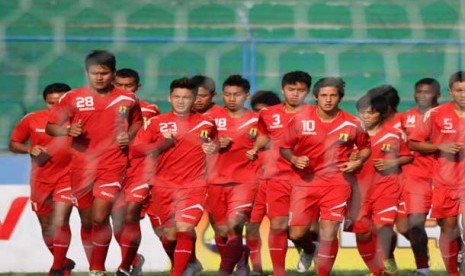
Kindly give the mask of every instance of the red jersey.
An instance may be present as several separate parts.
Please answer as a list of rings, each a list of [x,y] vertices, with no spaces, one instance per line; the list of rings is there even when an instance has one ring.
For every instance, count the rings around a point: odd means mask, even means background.
[[[149,182],[154,186],[176,188],[180,188],[202,186],[206,186],[206,158],[201,146],[208,138],[216,140],[216,130],[214,122],[197,113],[193,112],[186,116],[179,116],[171,112],[151,118],[148,122],[146,128],[139,131],[135,139],[133,146],[144,145],[156,142],[159,139],[163,139],[163,132],[169,132],[173,133],[175,141],[174,145],[163,152],[156,158],[155,173]]]
[[[318,116],[316,106],[307,106],[305,110],[297,115],[290,122],[283,140],[280,147],[291,149],[296,156],[307,156],[309,159],[309,166],[302,170],[292,166],[290,167],[297,173],[295,184],[306,186],[315,185],[348,185],[345,174],[340,172],[338,165],[349,161],[349,157],[355,146],[360,150],[370,147],[370,141],[369,136],[362,127],[360,121],[355,117],[344,111],[340,110],[332,122],[322,122]]]
[[[142,100],[139,100],[140,107],[141,111],[141,113],[143,120],[145,126],[147,122],[151,117],[153,117],[159,115],[160,113],[159,109],[157,105],[146,102]]]
[[[127,165],[127,148],[121,150],[116,141],[116,137],[122,132],[126,132],[131,124],[142,121],[140,107],[137,99],[134,93],[115,88],[106,95],[102,96],[92,92],[87,86],[67,92],[51,110],[49,118],[49,122],[55,124],[62,125],[66,123],[73,124],[81,121],[83,125],[83,131],[81,135],[72,139],[72,149],[73,161],[71,165],[74,168],[84,169],[91,168],[103,169]]]
[[[257,136],[257,129],[258,115],[247,109],[244,114],[239,118],[234,118],[229,115],[227,109],[223,109],[211,115],[214,116],[218,133],[218,137],[227,137],[232,139],[231,144],[226,148],[220,149],[216,156],[215,162],[212,162],[211,174],[209,178],[209,184],[240,183],[253,183],[257,181],[258,165],[258,161],[251,161],[246,158],[246,152],[252,148]]]
[[[264,108],[259,112],[258,129],[258,134],[266,136],[270,139],[270,149],[263,152],[262,156],[263,158],[263,164],[264,170],[263,174],[264,178],[273,178],[279,180],[289,180],[289,178],[293,173],[290,162],[282,157],[279,152],[279,147],[284,133],[288,126],[289,121],[299,113],[287,113],[284,108],[285,107],[284,103]],[[305,108],[310,105],[303,105],[299,111]]]
[[[401,130],[402,128],[402,113],[396,112],[398,113],[395,113],[393,118],[389,119],[389,120],[384,122],[385,125],[388,125],[394,128]]]
[[[414,159],[411,163],[407,164],[402,167],[402,173],[406,175],[420,177],[425,177],[425,171],[432,171],[434,163],[434,154],[425,154],[417,152],[412,152]],[[423,122],[424,114],[420,113],[417,107],[416,107],[402,113],[401,120],[402,129],[409,138],[415,130],[419,128]]]
[[[410,135],[409,140],[414,141],[426,142],[428,141],[434,144],[457,142],[465,143],[465,118],[461,118],[456,114],[453,101],[427,111],[424,117],[424,123],[414,132]],[[455,155],[442,152],[435,154],[436,160],[432,172],[435,185],[439,184],[447,186],[452,189],[457,189],[461,185],[465,185],[465,170],[464,149]]]
[[[49,110],[42,110],[30,113],[23,117],[14,129],[11,136],[10,140],[19,143],[24,143],[29,140],[30,148],[39,145],[47,148],[47,153],[36,157],[31,157],[31,179],[34,180],[47,183],[55,183],[69,173],[71,157],[70,151],[71,137],[54,137],[50,136],[45,133],[45,128],[47,124],[49,114]]]
[[[389,125],[382,124],[380,130],[375,135],[370,136],[372,152],[368,160],[364,164],[359,174],[357,175],[358,183],[367,188],[374,185],[384,183],[391,183],[397,186],[398,182],[398,177],[400,173],[400,168],[398,167],[383,171],[378,171],[374,166],[373,161],[377,159],[386,159],[386,160],[399,158],[401,156],[412,156],[404,138],[403,132]]]

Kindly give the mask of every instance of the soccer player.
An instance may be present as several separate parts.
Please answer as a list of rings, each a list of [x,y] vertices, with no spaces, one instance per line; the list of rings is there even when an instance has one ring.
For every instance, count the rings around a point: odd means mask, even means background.
[[[261,222],[266,214],[266,199],[265,192],[266,188],[261,186],[266,184],[266,182],[260,179],[252,210],[254,215],[253,222],[246,223],[246,243],[249,250],[251,265],[252,263],[252,271],[256,273],[263,274],[261,258],[261,239],[259,229]],[[250,104],[252,108],[255,112],[259,112],[263,108],[279,104],[281,103],[279,96],[275,93],[271,91],[260,90],[255,92],[251,97]],[[262,178],[262,169],[260,164],[259,178]],[[258,160],[261,164],[263,158],[258,158]]]
[[[122,187],[122,192],[114,206],[112,214],[114,235],[120,246],[122,251],[122,260],[118,268],[117,274],[125,275],[131,272],[131,275],[141,275],[142,271],[142,266],[145,260],[141,254],[137,254],[141,239],[140,220],[142,210],[148,200],[150,189],[148,181],[153,171],[153,163],[150,157],[145,158],[130,158],[124,181]],[[138,91],[141,86],[139,74],[134,70],[127,68],[116,70],[115,78],[113,82],[115,87],[134,93]],[[146,125],[148,119],[160,113],[156,105],[139,100],[144,125]]]
[[[81,222],[81,237],[90,265],[90,275],[105,275],[105,261],[112,235],[112,230],[109,219],[113,204],[121,189],[121,185],[127,164],[129,143],[142,125],[142,120],[138,101],[134,93],[115,88],[112,83],[116,69],[116,59],[112,53],[102,50],[95,50],[88,55],[85,60],[86,75],[88,80],[88,85],[71,91],[64,95],[52,109],[49,116],[46,132],[53,136],[72,136],[71,186],[74,202],[79,211]],[[69,124],[69,129],[64,125]]]
[[[465,119],[465,71],[457,71],[449,77],[449,94],[453,97],[451,101],[425,112],[423,124],[409,136],[410,148],[423,154],[435,154],[435,161],[433,169],[433,188],[431,217],[436,219],[441,229],[439,243],[441,253],[446,270],[449,275],[459,275],[457,264],[457,255],[461,246],[457,239],[460,229],[458,225],[458,215],[462,213],[462,228],[465,224],[463,217],[465,208],[462,204],[464,199],[465,171],[465,162],[463,158],[464,150],[463,146],[465,141],[463,126]]]
[[[66,257],[71,239],[69,220],[72,208],[69,172],[71,160],[69,147],[71,140],[65,137],[55,138],[44,133],[50,110],[60,97],[72,89],[65,83],[52,83],[44,88],[43,96],[47,109],[33,112],[24,116],[14,129],[11,136],[9,145],[10,151],[16,153],[29,154],[31,158],[31,172],[30,177],[32,210],[36,213],[41,227],[43,239],[47,247],[54,257],[52,266],[49,275],[69,275],[70,270],[74,268],[75,263]],[[29,145],[25,142],[29,141]]]
[[[313,95],[317,106],[308,106],[291,120],[285,133],[280,146],[281,155],[292,164],[291,168],[295,173],[290,181],[293,183],[290,203],[290,236],[292,240],[307,247],[308,243],[299,242],[305,238],[312,223],[319,219],[319,239],[317,275],[330,275],[338,250],[338,242],[337,235],[340,223],[343,219],[346,211],[347,202],[351,193],[351,186],[354,182],[354,172],[360,169],[371,153],[369,137],[355,117],[339,109],[338,105],[344,95],[344,82],[341,78],[327,77],[319,80],[314,86]],[[355,145],[359,151],[357,160],[349,160],[349,156]]]
[[[264,157],[264,168],[263,177],[266,184],[261,184],[261,186],[266,186],[266,193],[267,215],[270,220],[269,247],[273,268],[273,275],[279,276],[285,274],[285,259],[287,251],[288,239],[287,231],[288,227],[291,186],[289,179],[293,173],[289,162],[280,156],[279,151],[279,145],[290,119],[296,115],[305,105],[305,100],[311,86],[312,78],[308,73],[301,71],[293,71],[285,74],[282,79],[281,86],[281,90],[284,96],[284,103],[270,107],[262,109],[259,115],[258,130],[258,137],[254,144],[253,148],[246,153],[247,157],[252,160],[257,158],[258,152],[265,150],[262,156]],[[252,210],[251,223],[261,223],[262,217],[254,215]]]
[[[418,275],[429,275],[429,268],[428,238],[425,229],[426,219],[431,207],[432,189],[432,177],[429,175],[425,175],[425,171],[433,171],[434,158],[434,154],[425,154],[414,151],[414,158],[413,162],[402,167],[402,182],[404,182],[402,194],[402,198],[405,203],[408,227],[409,238],[415,258]],[[437,80],[430,78],[425,78],[416,82],[414,88],[414,98],[417,106],[403,113],[401,117],[402,128],[409,138],[415,130],[418,129],[424,118],[425,113],[439,105],[438,100],[440,93],[440,85]]]
[[[242,234],[245,223],[248,222],[257,188],[257,175],[259,167],[257,160],[250,160],[245,157],[246,151],[252,148],[257,134],[257,124],[258,118],[257,114],[245,108],[245,101],[249,98],[250,84],[248,80],[239,75],[231,75],[224,81],[222,96],[225,108],[220,111],[211,115],[215,118],[218,131],[219,151],[216,155],[210,171],[207,201],[207,209],[212,219],[215,232],[215,239],[221,258],[219,275],[230,275],[241,258],[243,254]],[[249,261],[247,256],[243,262]]]
[[[389,123],[385,124],[384,119],[389,108],[386,99],[381,96],[372,98],[368,94],[357,100],[357,109],[361,120],[370,137],[372,153],[357,176],[357,182],[353,189],[348,218],[346,219],[344,230],[356,233],[357,250],[373,275],[380,275],[384,272],[390,275],[396,271],[390,271],[385,262],[391,251],[391,241],[394,234],[393,227],[396,219],[398,202],[400,195],[399,177],[400,173],[400,167],[412,161],[412,156],[401,131],[392,127]],[[381,247],[380,254],[378,254],[377,246]]]
[[[170,86],[169,101],[172,107],[172,111],[150,119],[145,129],[141,130],[134,141],[133,148],[135,156],[148,155],[156,151],[157,155],[155,173],[149,181],[152,186],[152,212],[159,218],[163,233],[161,238],[162,244],[172,263],[171,276],[182,276],[190,260],[195,244],[196,235],[194,230],[203,215],[207,191],[206,172],[206,153],[211,154],[217,149],[216,128],[214,122],[192,110],[193,105],[196,98],[196,91],[194,86],[188,78],[181,78],[173,81]]]
[[[376,97],[381,96],[385,98],[388,104],[388,109],[385,116],[384,123],[392,126],[396,128],[401,129],[401,114],[397,111],[400,100],[397,89],[390,85],[380,85],[375,89],[371,89],[366,93],[372,98]]]

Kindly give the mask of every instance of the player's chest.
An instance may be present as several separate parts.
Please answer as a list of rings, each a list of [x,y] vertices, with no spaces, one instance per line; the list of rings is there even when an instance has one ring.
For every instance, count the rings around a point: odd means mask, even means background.
[[[233,138],[238,138],[240,137],[254,139],[256,138],[258,133],[257,128],[258,118],[254,117],[241,118],[237,119],[226,117],[219,117],[215,118],[215,122],[219,136],[227,136]]]
[[[195,141],[197,140],[203,142],[211,138],[214,127],[214,123],[207,121],[190,121],[168,120],[164,120],[157,123],[158,132],[162,134],[166,133],[170,133],[176,137],[177,139],[181,139]]]
[[[122,117],[127,117],[129,112],[135,104],[135,100],[130,97],[122,95],[116,96],[105,96],[107,97],[88,95],[78,96],[72,101],[73,107],[75,113],[84,116],[102,115],[102,114],[110,116],[115,115]]]
[[[308,118],[306,119],[302,119],[298,121],[300,132],[300,136],[309,143],[324,144],[329,144],[344,145],[349,143],[353,143],[356,137],[356,126],[353,124],[349,124],[345,122],[339,123],[340,122],[330,123],[324,123],[318,120]]]
[[[460,118],[452,114],[448,116],[448,115],[439,116],[436,118],[434,126],[438,136],[444,138],[451,138],[451,139],[455,138],[464,137],[465,135],[465,118]]]
[[[375,137],[371,137],[372,149],[372,154],[374,158],[386,158],[393,157],[397,156],[400,150],[400,146],[402,142],[400,138],[394,134],[387,133],[381,136]]]

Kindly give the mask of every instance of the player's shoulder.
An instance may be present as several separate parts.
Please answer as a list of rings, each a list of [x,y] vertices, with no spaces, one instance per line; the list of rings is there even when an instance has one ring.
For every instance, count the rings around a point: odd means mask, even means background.
[[[265,107],[264,108],[260,110],[259,115],[261,117],[268,117],[272,116],[276,114],[279,114],[284,112],[284,107],[282,103],[276,105]]]
[[[427,111],[424,116],[424,121],[426,121],[432,117],[445,116],[449,116],[455,112],[454,110],[454,106],[452,102],[448,102],[443,104],[442,104],[430,109],[430,110]]]

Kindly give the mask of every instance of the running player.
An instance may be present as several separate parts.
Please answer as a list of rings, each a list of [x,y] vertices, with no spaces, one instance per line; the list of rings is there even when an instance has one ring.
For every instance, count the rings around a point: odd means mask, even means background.
[[[344,95],[344,81],[339,78],[328,77],[320,79],[314,86],[313,95],[317,106],[308,106],[291,120],[285,133],[280,148],[281,155],[292,164],[293,173],[290,212],[290,238],[303,246],[309,246],[309,242],[303,243],[302,241],[308,234],[308,230],[314,221],[319,220],[319,239],[317,275],[330,275],[338,250],[338,240],[337,235],[340,223],[343,219],[346,211],[347,202],[351,193],[351,186],[354,182],[354,172],[360,169],[371,153],[369,137],[355,117],[339,109],[338,105]],[[355,145],[359,151],[357,160],[349,160],[349,156]]]
[[[463,205],[465,179],[464,175],[465,169],[465,162],[463,158],[464,150],[465,135],[463,127],[465,120],[465,72],[459,71],[449,77],[449,94],[453,97],[451,101],[430,110],[424,114],[424,123],[409,136],[410,149],[426,154],[435,154],[435,160],[433,172],[433,188],[431,217],[436,219],[441,229],[439,241],[439,246],[446,270],[449,275],[459,275],[457,264],[457,256],[461,245],[457,239],[457,234],[461,232],[458,223],[458,215],[462,213],[462,228],[465,224],[463,217],[465,209]]]
[[[134,94],[114,87],[112,83],[116,69],[116,60],[112,53],[102,50],[97,50],[90,53],[85,60],[86,75],[88,80],[88,86],[73,90],[64,95],[52,109],[46,129],[47,133],[53,136],[72,136],[72,142],[71,185],[74,202],[78,209],[81,219],[81,237],[90,265],[90,275],[105,275],[105,262],[112,235],[112,230],[109,220],[114,201],[121,190],[121,185],[127,164],[129,143],[142,125],[142,120],[138,100]],[[64,124],[70,124],[69,128]]]
[[[10,140],[9,148],[13,152],[31,155],[31,172],[30,177],[32,209],[37,215],[42,231],[42,236],[47,247],[54,257],[53,262],[49,275],[58,276],[68,274],[74,267],[74,262],[66,257],[71,239],[69,220],[72,208],[69,172],[71,159],[69,147],[71,142],[67,137],[55,138],[45,134],[45,128],[50,110],[60,97],[71,89],[66,83],[54,83],[44,87],[43,96],[47,109],[33,112],[26,115],[13,130]],[[29,141],[29,145],[25,142]]]
[[[216,129],[213,120],[209,120],[204,116],[193,111],[192,109],[196,96],[195,88],[188,78],[181,78],[171,82],[169,100],[173,111],[151,118],[145,129],[139,132],[133,145],[133,151],[136,156],[153,154],[154,150],[157,154],[155,173],[150,180],[152,187],[152,202],[151,208],[154,216],[159,217],[162,233],[162,244],[172,263],[171,276],[181,276],[190,262],[196,236],[194,229],[203,215],[207,189],[206,176],[206,162],[205,153],[213,153],[216,149]]]

